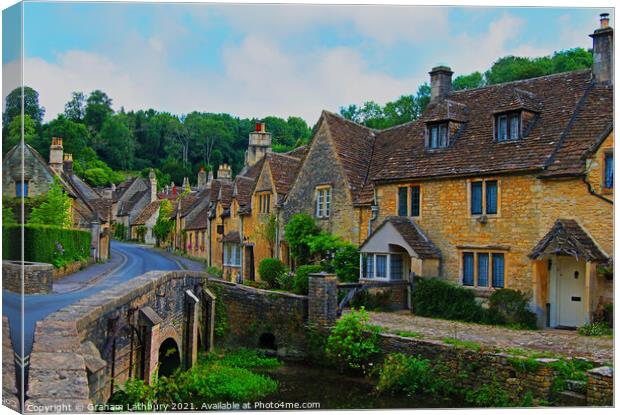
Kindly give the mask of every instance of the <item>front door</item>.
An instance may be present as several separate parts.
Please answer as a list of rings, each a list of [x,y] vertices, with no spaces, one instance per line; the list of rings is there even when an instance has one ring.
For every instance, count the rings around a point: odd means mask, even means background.
[[[254,254],[253,251],[253,246],[249,245],[251,246],[246,246],[246,256],[245,254],[246,262],[246,267],[248,278],[250,281],[254,281],[255,279]]]
[[[575,327],[579,327],[585,323],[584,314],[585,269],[585,260],[577,261],[574,257],[566,256],[557,256],[557,276],[558,326]]]

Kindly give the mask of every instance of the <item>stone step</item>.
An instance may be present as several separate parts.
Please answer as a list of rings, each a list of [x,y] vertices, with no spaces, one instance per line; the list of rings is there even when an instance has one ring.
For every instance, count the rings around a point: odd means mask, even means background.
[[[557,399],[556,397],[558,406],[578,407],[583,406],[587,406],[586,396],[584,394],[568,390],[557,393]]]

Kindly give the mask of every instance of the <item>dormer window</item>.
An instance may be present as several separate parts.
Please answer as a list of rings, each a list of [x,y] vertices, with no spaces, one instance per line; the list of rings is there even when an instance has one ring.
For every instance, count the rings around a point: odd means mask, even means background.
[[[521,130],[521,112],[513,112],[496,115],[495,126],[496,130],[495,135],[498,142],[517,140],[522,137]]]
[[[448,131],[448,122],[443,122],[441,123],[428,124],[428,147],[431,149],[435,149],[448,147],[449,142]]]

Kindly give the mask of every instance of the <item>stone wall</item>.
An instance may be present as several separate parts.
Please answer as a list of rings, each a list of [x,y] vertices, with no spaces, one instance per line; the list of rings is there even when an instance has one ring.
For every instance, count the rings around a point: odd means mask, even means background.
[[[384,310],[393,311],[407,309],[409,306],[408,296],[409,298],[409,284],[406,280],[398,281],[376,281],[366,280],[362,283],[342,283],[337,285],[339,290],[348,290],[357,287],[365,290],[379,302],[379,306]]]
[[[18,394],[16,379],[16,366],[14,360],[14,349],[11,340],[9,322],[7,316],[2,316],[2,405],[6,406],[18,412],[20,408],[20,401]]]
[[[613,368],[609,367],[602,367],[593,369],[587,372],[587,382],[586,397],[588,405],[595,406],[613,406],[613,398],[614,394],[613,381]]]
[[[13,292],[22,293],[22,269],[23,271],[23,289],[24,294],[48,294],[52,292],[53,282],[53,268],[52,264],[33,262],[9,261],[2,261],[2,278],[3,288]]]
[[[305,326],[308,316],[308,297],[287,293],[270,291],[227,282],[219,280],[211,279],[208,284],[212,292],[221,299],[222,308],[216,309],[216,313],[225,311],[224,335],[216,338],[216,342],[225,347],[271,348],[266,341],[270,334],[274,336],[275,350],[279,356],[293,359],[304,357],[306,353],[306,338]]]

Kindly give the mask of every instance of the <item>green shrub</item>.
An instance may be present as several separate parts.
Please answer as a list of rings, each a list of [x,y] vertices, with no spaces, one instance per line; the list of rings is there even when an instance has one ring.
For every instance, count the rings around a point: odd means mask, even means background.
[[[491,383],[482,385],[472,390],[466,390],[465,395],[465,402],[470,405],[476,407],[483,407],[487,408],[498,407],[506,407],[513,406],[508,391],[501,386],[496,380]]]
[[[357,282],[359,279],[359,271],[360,273],[359,265],[360,261],[358,248],[354,245],[348,242],[344,242],[335,250],[332,261],[332,266],[339,281],[344,282]]]
[[[362,289],[357,292],[350,301],[350,306],[354,308],[359,308],[363,307],[368,310],[373,311],[378,310],[376,311],[383,310],[389,308],[391,295],[389,291],[379,291],[374,293],[370,293],[367,289]]]
[[[293,291],[297,294],[304,295],[308,295],[309,279],[309,274],[314,273],[319,273],[322,269],[320,265],[303,265],[297,268],[293,281]]]
[[[50,263],[57,267],[61,267],[71,262],[89,259],[91,234],[84,230],[60,228],[55,226],[26,224],[24,228],[24,260],[28,261]],[[21,260],[21,245],[15,241],[21,241],[21,225],[3,226],[3,259]]]
[[[289,272],[283,272],[276,277],[276,283],[279,288],[283,290],[290,291],[292,291],[294,282],[294,274],[293,274]]]
[[[556,374],[551,390],[555,393],[564,390],[566,387],[566,380],[571,380],[586,381],[587,379],[586,371],[591,369],[595,366],[591,362],[579,359],[561,359],[556,362],[551,363],[551,367],[555,370]]]
[[[316,224],[312,216],[305,214],[294,214],[285,227],[285,238],[289,245],[291,256],[296,260],[298,264],[303,265],[308,263],[310,259],[310,249],[308,245],[308,238],[320,234],[320,229]]]
[[[365,373],[368,368],[371,358],[377,354],[379,350],[378,345],[378,338],[379,328],[368,324],[368,314],[363,308],[358,311],[353,310],[339,319],[327,340],[326,349],[326,356],[334,363],[338,366],[341,371],[347,369],[360,370]]]
[[[584,325],[578,329],[578,333],[583,336],[610,336],[613,334],[613,330],[604,322],[595,322],[589,323]]]
[[[122,223],[118,222],[114,224],[114,228],[113,237],[118,240],[123,240],[126,238],[127,232],[127,227]]]
[[[206,271],[208,275],[217,277],[218,278],[222,278],[223,276],[223,270],[220,268],[214,266],[210,266],[208,267],[207,267]]]
[[[392,394],[405,393],[411,397],[419,393],[434,394],[439,392],[443,392],[445,382],[436,374],[429,360],[414,356],[407,356],[400,353],[388,355],[380,369],[379,374],[379,380],[376,388],[379,393],[390,393]]]
[[[482,322],[485,311],[483,307],[477,303],[474,294],[471,290],[464,288],[436,278],[430,279],[418,279],[415,288],[413,295],[413,311],[416,315],[428,317],[435,317],[452,320],[457,320],[471,322]]]
[[[272,288],[277,288],[278,284],[277,282],[279,277],[286,272],[286,268],[284,263],[277,259],[271,258],[267,258],[262,260],[259,264],[259,273],[261,280],[267,283]]]
[[[276,358],[272,357],[268,357],[262,352],[250,349],[242,348],[234,351],[229,351],[222,355],[211,353],[207,357],[211,363],[216,363],[222,366],[244,368],[248,369],[255,368],[274,368],[280,366],[281,362]]]
[[[536,329],[536,314],[528,310],[529,295],[516,290],[503,288],[495,290],[491,295],[489,299],[489,308],[486,313],[486,320],[491,324],[507,324],[530,329]]]

